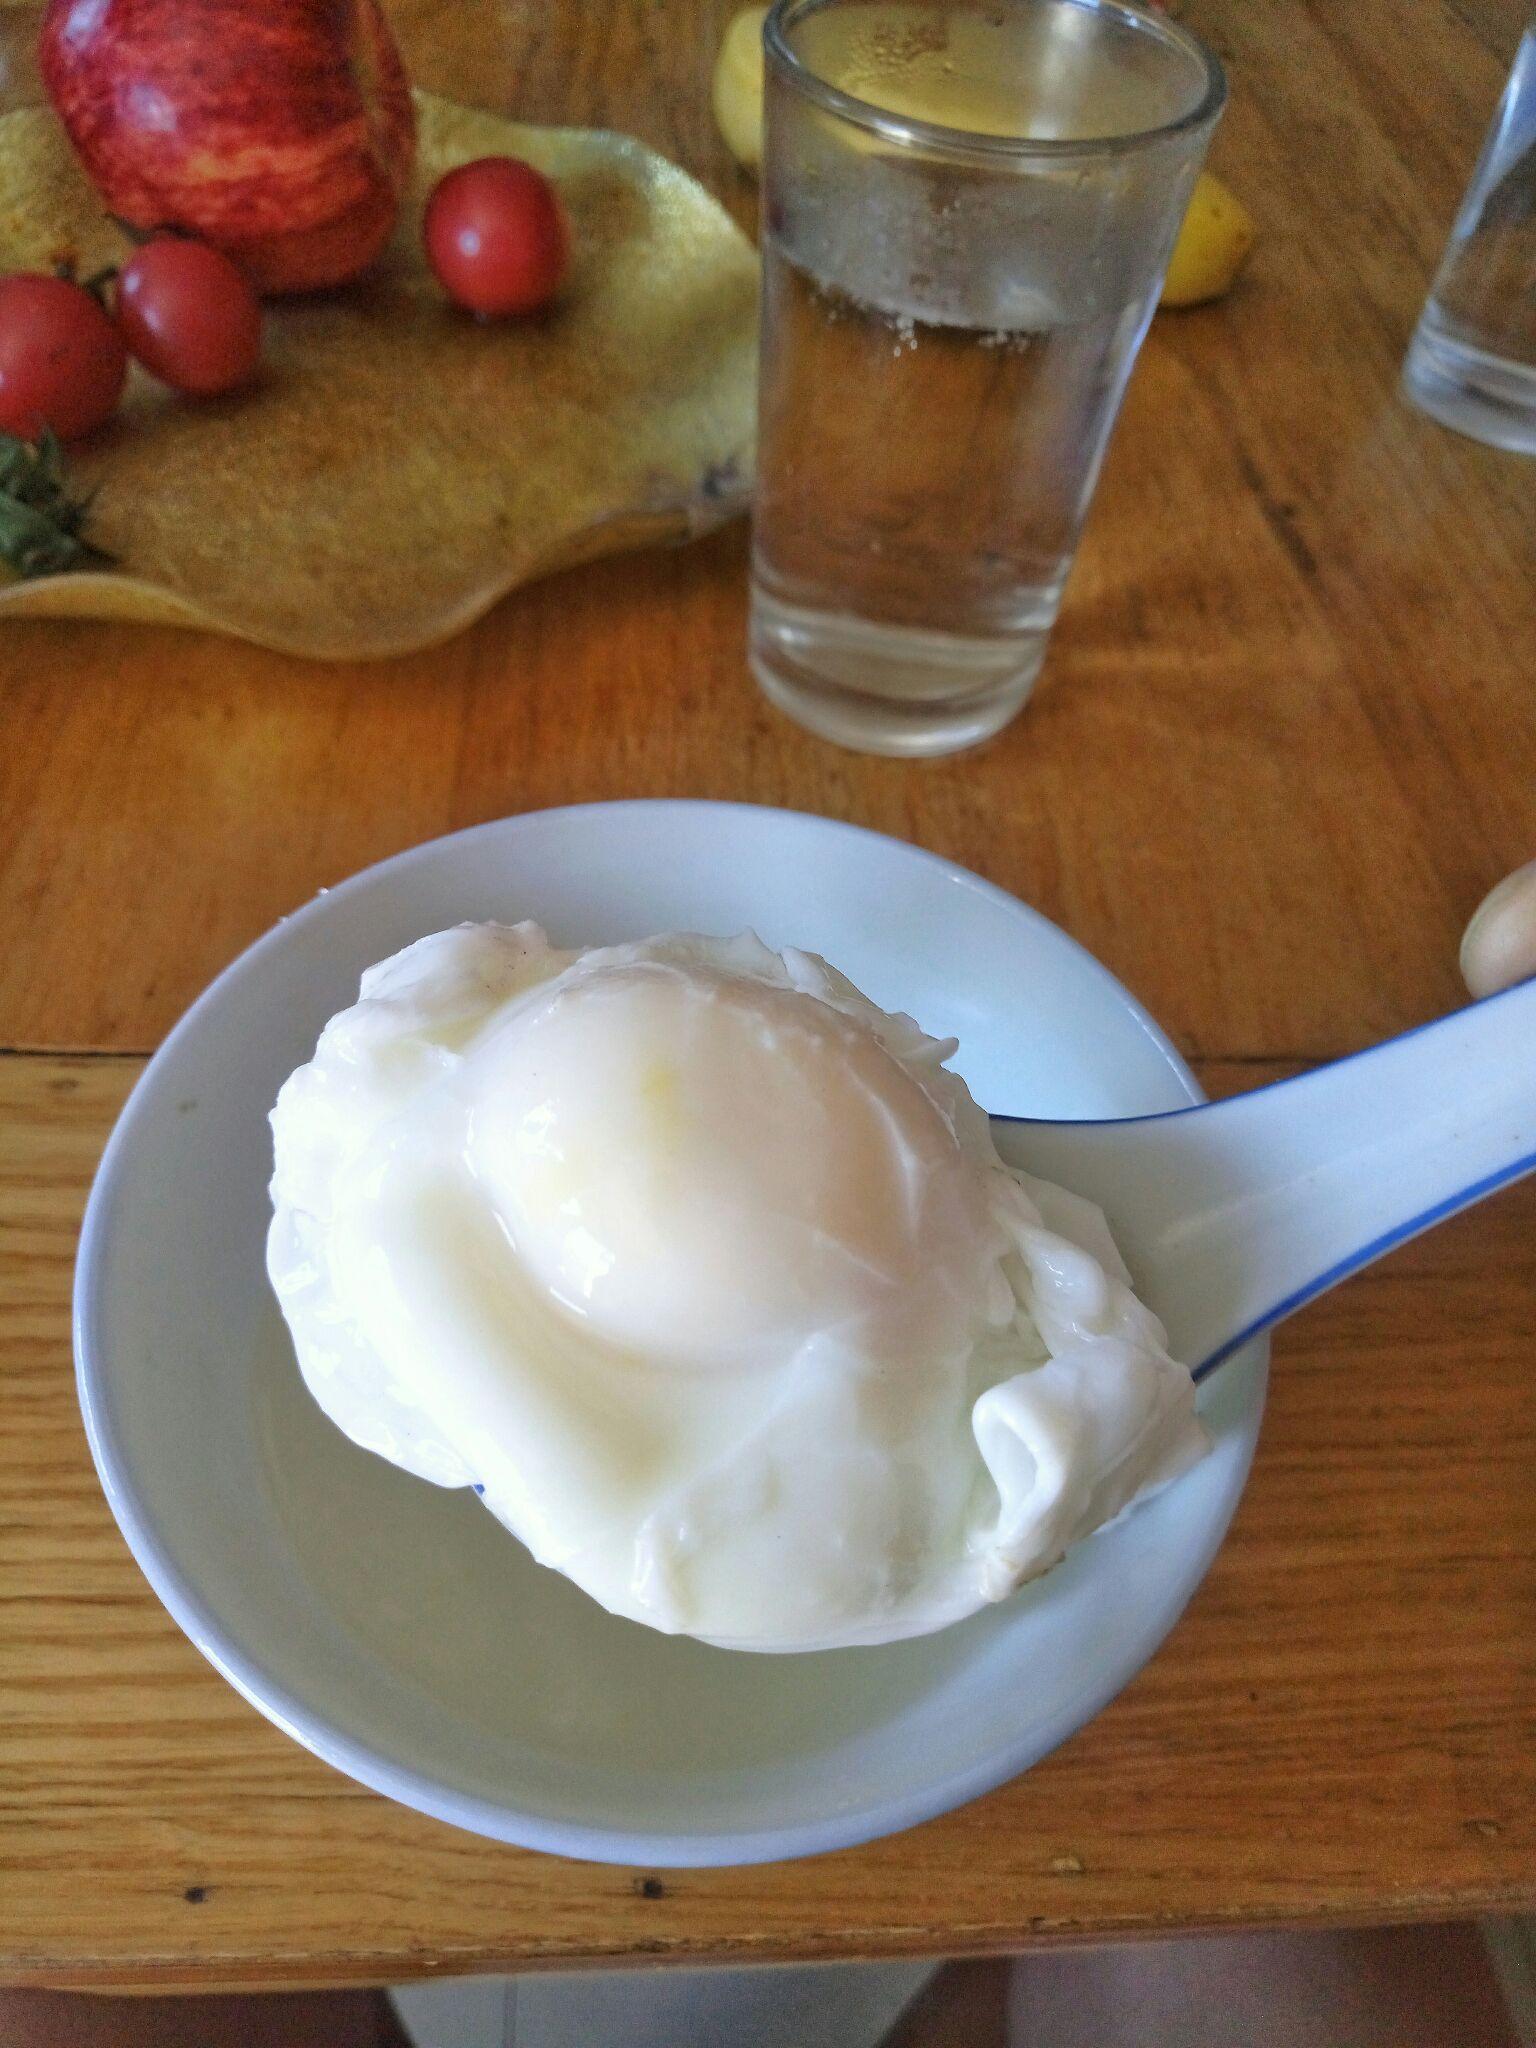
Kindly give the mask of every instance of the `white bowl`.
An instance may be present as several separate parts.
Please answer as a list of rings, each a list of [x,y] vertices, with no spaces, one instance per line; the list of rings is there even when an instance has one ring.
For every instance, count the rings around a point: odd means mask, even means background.
[[[154,1589],[200,1650],[265,1714],[332,1765],[395,1799],[487,1836],[568,1855],[650,1865],[721,1865],[832,1850],[908,1826],[972,1798],[1028,1767],[1096,1713],[1155,1652],[1209,1565],[1233,1514],[1253,1451],[1265,1386],[1262,1347],[1230,1363],[1201,1394],[1215,1449],[1189,1476],[1003,1605],[935,1637],[877,1648],[779,1658],[721,1651],[615,1619],[529,1557],[467,1493],[444,1493],[355,1448],[321,1416],[302,1387],[263,1269],[271,1100],[329,1015],[354,999],[360,970],[418,936],[464,919],[540,919],[560,943],[611,942],[668,929],[758,933],[825,953],[874,999],[962,1042],[957,1064],[990,1110],[1083,1117],[1177,1107],[1199,1095],[1166,1038],[1107,971],[1047,921],[973,875],[907,845],[823,819],[724,803],[632,802],[549,811],[490,824],[405,852],[318,897],[236,960],[172,1032],[133,1092],[105,1153],[85,1218],[76,1285],[78,1387],[92,1449],[113,1513]]]

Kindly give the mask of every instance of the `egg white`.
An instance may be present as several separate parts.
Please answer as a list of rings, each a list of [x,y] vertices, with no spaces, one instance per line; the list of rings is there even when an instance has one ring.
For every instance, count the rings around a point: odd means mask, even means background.
[[[870,1002],[820,958],[742,938],[667,937],[572,955],[525,925],[466,925],[426,938],[373,969],[277,1099],[268,1266],[310,1392],[351,1439],[441,1486],[473,1485],[515,1536],[617,1615],[739,1649],[790,1651],[876,1642],[935,1630],[1006,1594],[1203,1452],[1189,1373],[1168,1357],[1159,1323],[1136,1299],[1097,1210],[1002,1166],[985,1117],[943,1062],[954,1049]]]

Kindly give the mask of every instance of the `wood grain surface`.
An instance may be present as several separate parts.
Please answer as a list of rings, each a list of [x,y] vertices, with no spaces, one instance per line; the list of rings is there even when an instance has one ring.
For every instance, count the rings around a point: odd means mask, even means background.
[[[1230,1542],[1168,1647],[1110,1709],[1044,1765],[987,1799],[894,1841],[797,1865],[655,1877],[516,1853],[411,1815],[333,1775],[266,1724],[206,1667],[149,1595],[113,1527],[86,1458],[70,1380],[68,1300],[75,1231],[90,1171],[139,1058],[235,950],[323,884],[432,833],[546,804],[634,794],[739,797],[849,817],[959,858],[1053,915],[1133,985],[1221,1091],[1348,1049],[1458,1003],[1455,943],[1477,898],[1536,843],[1536,465],[1456,439],[1396,395],[1400,357],[1525,14],[1515,0],[1323,5],[1203,0],[1186,11],[1228,57],[1235,96],[1214,158],[1262,224],[1251,274],[1227,303],[1156,322],[1136,375],[1036,703],[980,753],[922,766],[856,758],[809,739],[757,703],[744,668],[744,535],[578,571],[531,589],[441,650],[390,664],[316,667],[173,631],[26,626],[0,641],[0,1245],[0,1980],[138,1986],[362,1981],[501,1964],[954,1952],[1197,1926],[1406,1918],[1536,1902],[1536,1189],[1516,1190],[1396,1256],[1282,1335],[1263,1445]],[[412,0],[396,9],[419,82],[535,119],[614,123],[668,150],[750,219],[751,195],[714,138],[704,87],[727,0],[614,0],[600,8]]]
[[[1309,1313],[1281,1339],[1261,1454],[1229,1541],[1166,1648],[1115,1703],[1059,1752],[1000,1792],[922,1828],[858,1851],[763,1868],[650,1875],[507,1850],[414,1814],[355,1787],[269,1726],[208,1667],[147,1592],[113,1525],[89,1464],[67,1369],[73,1236],[99,1147],[140,1060],[35,1056],[0,1062],[0,1113],[10,1137],[0,1203],[8,1263],[0,1300],[0,1978],[69,1983],[254,1983],[394,1979],[422,1971],[618,1960],[768,1959],[1016,1949],[1029,1943],[1200,1926],[1430,1916],[1536,1898],[1536,1408],[1530,1400],[1530,1318],[1536,1295],[1536,1184],[1466,1216]],[[1248,1064],[1203,1070],[1213,1094],[1271,1079],[1279,1070]]]

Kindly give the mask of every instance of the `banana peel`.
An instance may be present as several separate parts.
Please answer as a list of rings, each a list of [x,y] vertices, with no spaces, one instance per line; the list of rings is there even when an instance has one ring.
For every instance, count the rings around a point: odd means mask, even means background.
[[[1180,308],[1205,303],[1225,295],[1231,289],[1251,253],[1257,231],[1252,216],[1234,193],[1212,173],[1203,170],[1196,180],[1166,272],[1160,300],[1161,306]]]
[[[761,160],[765,63],[762,44],[763,26],[770,8],[752,5],[734,16],[726,28],[717,58],[712,81],[712,101],[716,124],[730,152],[744,169],[755,171]]]

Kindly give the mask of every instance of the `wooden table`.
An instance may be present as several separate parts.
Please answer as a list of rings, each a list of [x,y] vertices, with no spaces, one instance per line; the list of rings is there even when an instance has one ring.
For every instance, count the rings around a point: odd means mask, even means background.
[[[1411,412],[1395,393],[1397,365],[1524,14],[1517,0],[1334,9],[1203,0],[1190,13],[1229,57],[1235,92],[1216,158],[1263,223],[1251,277],[1226,305],[1157,322],[1137,373],[1037,701],[1013,729],[977,755],[917,766],[851,757],[804,736],[758,703],[743,665],[744,535],[575,572],[523,594],[446,648],[380,666],[317,667],[171,631],[12,625],[0,639],[0,1151],[6,1231],[0,1362],[0,1979],[81,1985],[274,1984],[590,1961],[978,1951],[1214,1925],[1414,1918],[1536,1903],[1536,1186],[1514,1191],[1391,1259],[1282,1335],[1259,1462],[1228,1545],[1166,1650],[1104,1715],[1026,1778],[906,1837],[792,1866],[648,1876],[501,1849],[390,1805],[328,1771],[249,1710],[174,1630],[132,1566],[92,1478],[72,1398],[68,1310],[74,1231],[103,1135],[146,1054],[211,974],[283,912],[362,864],[452,827],[552,803],[631,795],[753,798],[856,819],[965,861],[1062,922],[1138,990],[1220,1093],[1341,1053],[1457,1004],[1459,930],[1486,887],[1536,850],[1536,465],[1459,440]],[[751,198],[714,139],[704,88],[723,3],[677,0],[535,7],[414,0],[403,26],[421,82],[495,99],[524,116],[630,126],[693,168],[749,219]]]

